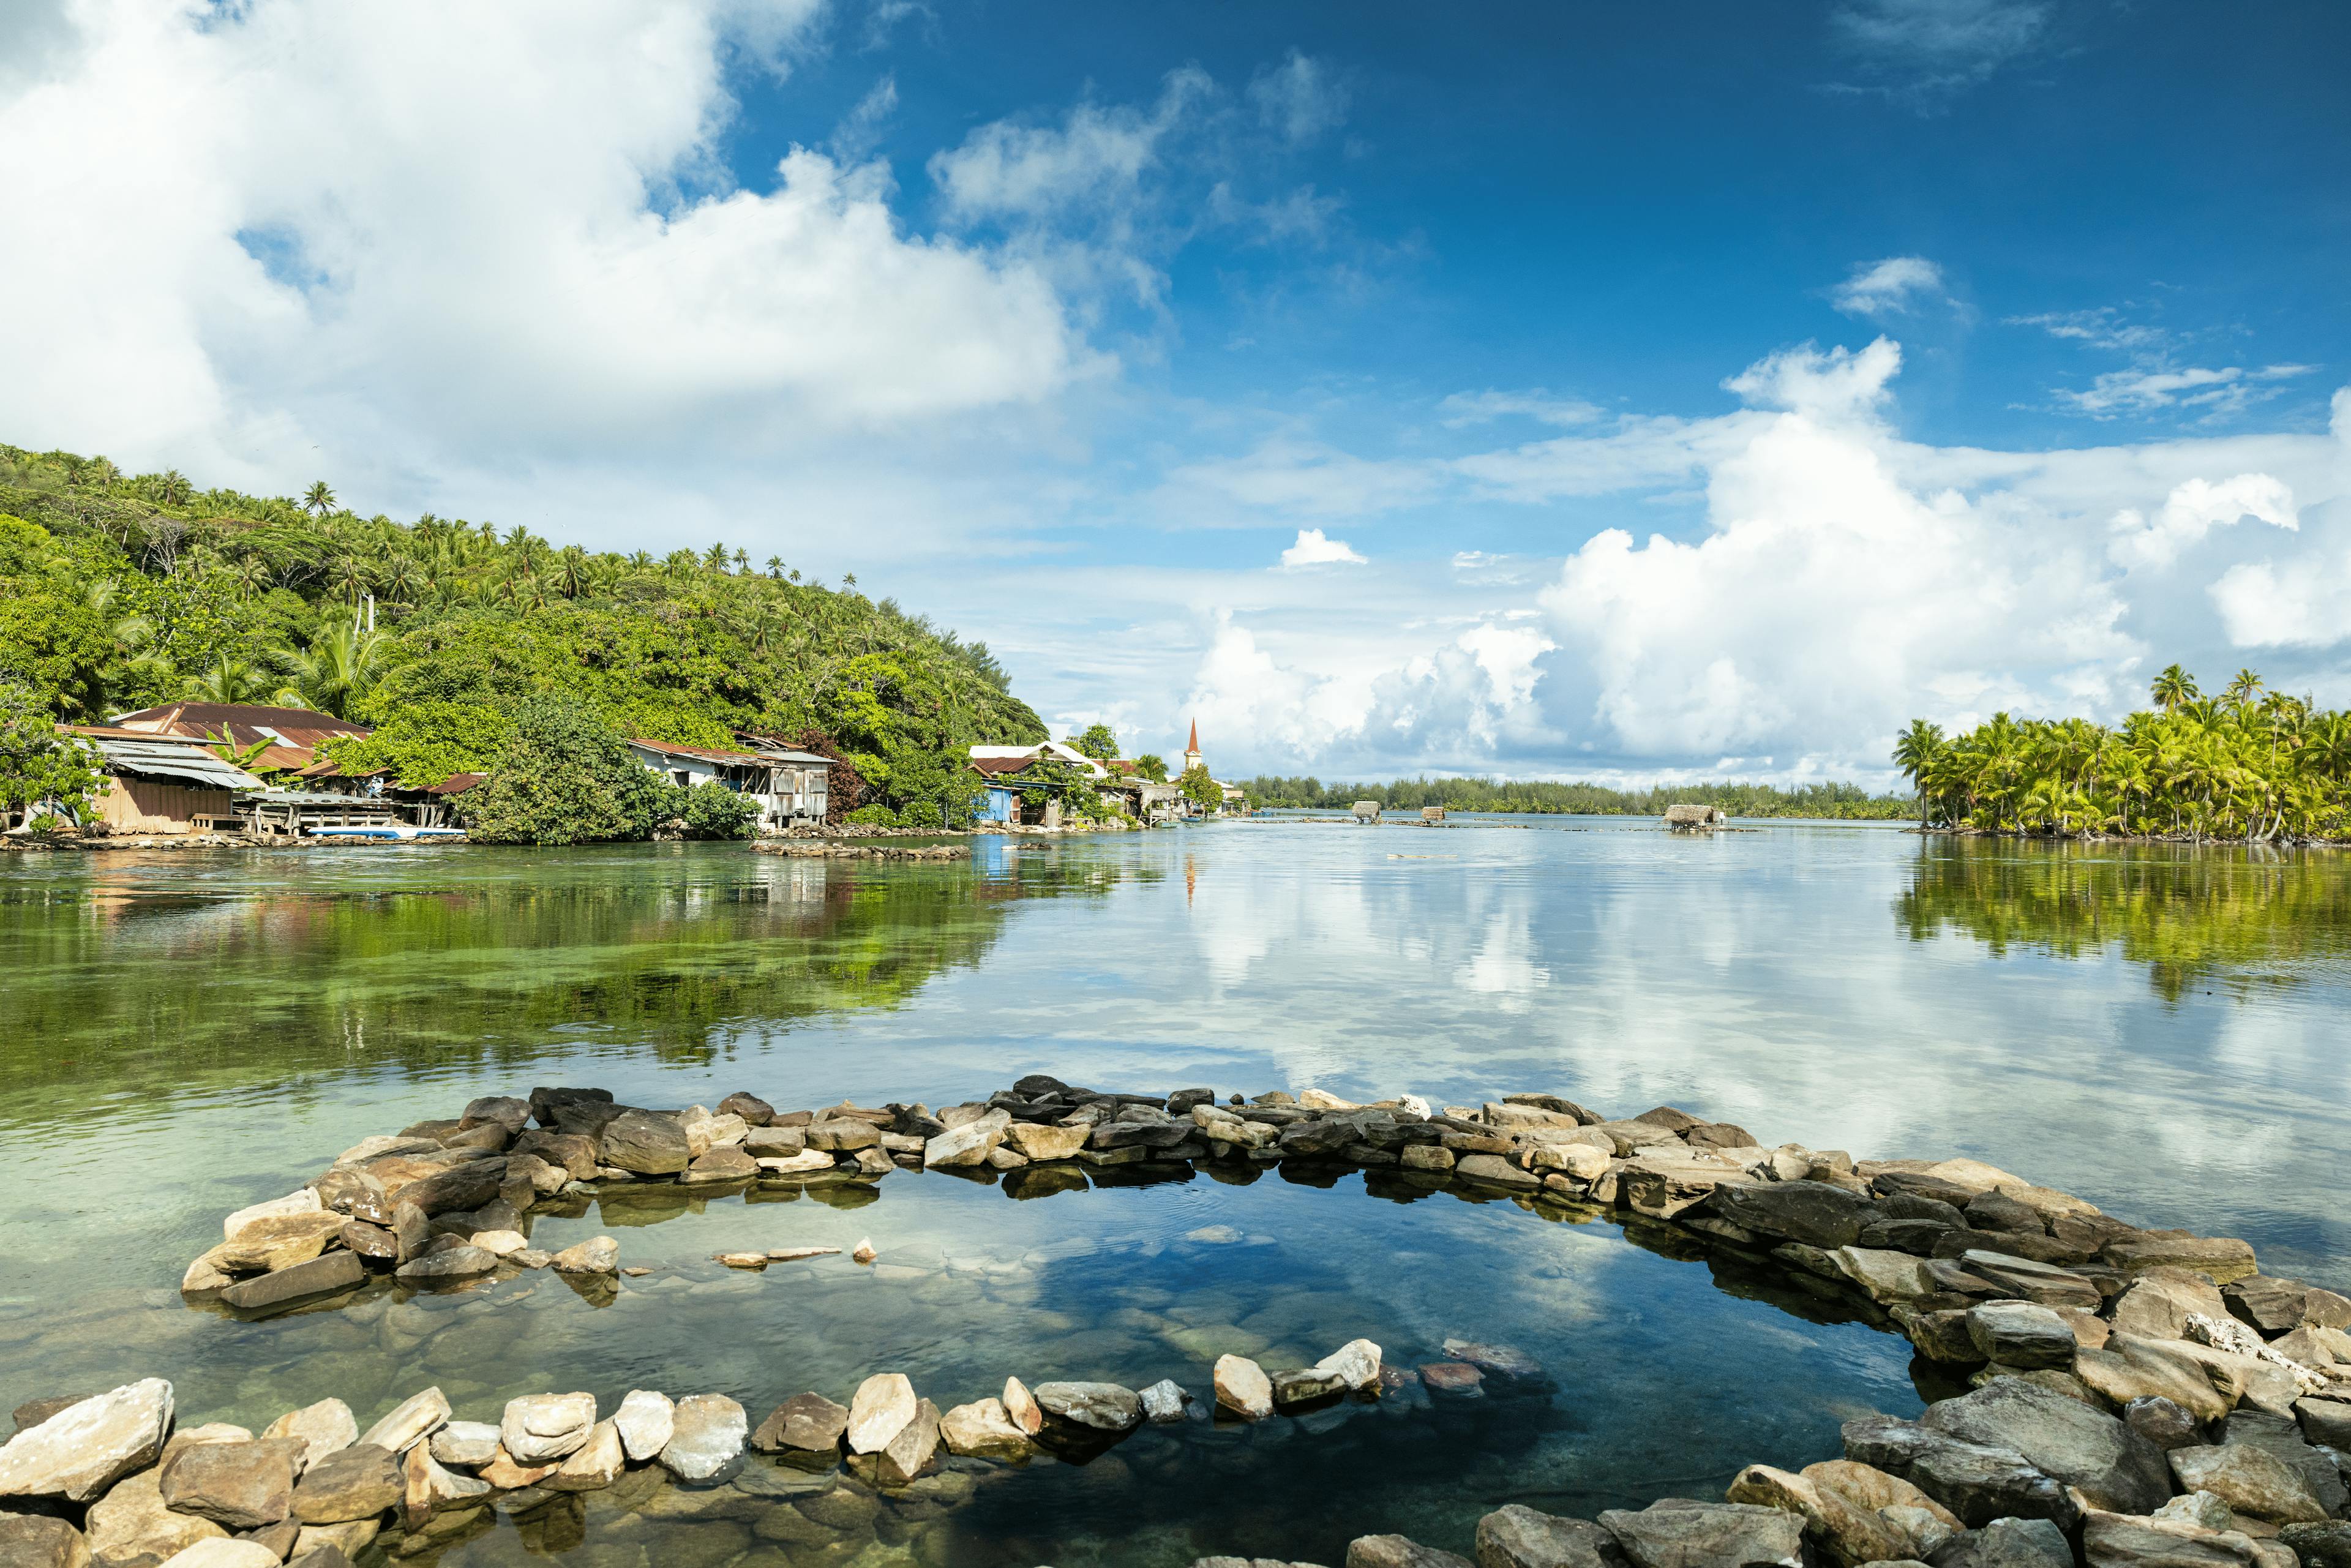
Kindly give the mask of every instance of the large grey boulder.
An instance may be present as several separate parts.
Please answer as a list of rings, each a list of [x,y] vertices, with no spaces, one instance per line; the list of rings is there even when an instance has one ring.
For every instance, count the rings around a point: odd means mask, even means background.
[[[2082,1534],[2083,1557],[2090,1568],[2272,1568],[2263,1563],[2254,1541],[2241,1532],[2200,1533],[2175,1527],[2168,1529],[2140,1519],[2095,1511],[2086,1517]]]
[[[924,1145],[924,1168],[960,1168],[984,1165],[987,1155],[1002,1144],[1011,1122],[1008,1113],[998,1107],[927,1140]]]
[[[321,1525],[369,1520],[399,1504],[405,1495],[405,1476],[396,1456],[371,1444],[359,1443],[330,1454],[308,1467],[295,1489],[292,1515],[305,1525]]]
[[[128,1563],[143,1557],[163,1562],[200,1540],[224,1537],[228,1533],[219,1523],[168,1509],[160,1492],[159,1469],[147,1469],[120,1479],[89,1508],[84,1525],[93,1556],[110,1563]]]
[[[747,1414],[737,1401],[721,1394],[700,1394],[678,1399],[674,1407],[672,1437],[658,1456],[663,1466],[685,1480],[707,1480],[716,1476],[741,1455],[748,1429]]]
[[[211,1520],[231,1530],[251,1530],[279,1522],[290,1512],[298,1464],[307,1446],[297,1438],[200,1444],[182,1449],[160,1468],[159,1492],[168,1508]]]
[[[640,1463],[655,1458],[674,1437],[675,1406],[674,1401],[657,1390],[634,1389],[626,1396],[611,1418],[628,1460]]]
[[[1604,1511],[1598,1518],[1636,1568],[1801,1568],[1803,1517],[1771,1507],[1664,1499],[1641,1511]]]
[[[363,1282],[367,1273],[359,1258],[349,1250],[336,1250],[230,1285],[221,1291],[220,1299],[234,1309],[256,1311],[350,1288]]]
[[[2351,1523],[2338,1521],[2318,1523],[2284,1525],[2279,1531],[2279,1540],[2297,1554],[2303,1568],[2351,1568]]]
[[[62,1518],[0,1512],[0,1562],[11,1568],[86,1568],[91,1560],[91,1548],[82,1532]]]
[[[2183,1490],[2210,1492],[2236,1512],[2278,1524],[2323,1521],[2329,1514],[2295,1471],[2257,1447],[2242,1443],[2171,1450],[2167,1458]]]
[[[76,1403],[16,1436],[0,1451],[0,1498],[55,1498],[84,1503],[103,1494],[119,1478],[152,1463],[160,1454],[173,1420],[173,1396],[171,1383],[151,1377]]]
[[[2162,1505],[2172,1493],[2162,1451],[2116,1418],[2054,1390],[2021,1378],[2000,1378],[1967,1396],[1931,1406],[1921,1417],[1921,1426],[1967,1441],[2011,1448],[2045,1474],[2078,1490],[2091,1505],[2120,1513],[2145,1514]]]
[[[519,1396],[507,1402],[500,1424],[500,1442],[511,1459],[524,1467],[551,1464],[562,1459],[583,1445],[597,1419],[597,1403],[592,1393],[580,1392]]]
[[[2339,1515],[2351,1501],[2351,1494],[2335,1460],[2304,1440],[2303,1431],[2293,1419],[2262,1411],[2241,1410],[2228,1417],[2220,1441],[2225,1446],[2247,1445],[2260,1449],[2296,1474],[2328,1517]]]
[[[677,1118],[661,1113],[633,1109],[624,1110],[602,1128],[599,1143],[600,1156],[606,1165],[641,1176],[673,1175],[684,1170],[694,1157],[687,1134]]]
[[[1719,1186],[1701,1207],[1750,1231],[1829,1249],[1857,1244],[1864,1227],[1880,1216],[1870,1199],[1829,1183],[1806,1180]]]
[[[1032,1394],[1046,1417],[1049,1429],[1058,1427],[1067,1432],[1081,1431],[1100,1435],[1117,1435],[1132,1430],[1143,1422],[1141,1397],[1133,1390],[1118,1385],[1101,1382],[1050,1382],[1038,1385]]]
[[[1419,1544],[1400,1534],[1361,1536],[1350,1543],[1344,1560],[1345,1568],[1473,1568],[1468,1561],[1454,1553]]]
[[[1547,1514],[1520,1504],[1510,1504],[1482,1517],[1476,1530],[1475,1549],[1479,1568],[1622,1568],[1623,1555],[1613,1534],[1596,1522]]]
[[[473,1210],[496,1197],[505,1181],[506,1160],[502,1157],[472,1160],[448,1166],[399,1187],[394,1195],[400,1203],[413,1204],[428,1217],[449,1212]]]
[[[780,1453],[789,1451],[830,1453],[837,1450],[850,1420],[850,1410],[819,1393],[807,1392],[782,1402],[761,1424],[749,1439],[752,1447],[761,1452]]]
[[[1841,1430],[1846,1457],[1910,1481],[1973,1529],[2002,1517],[2050,1520],[2069,1530],[2080,1515],[2061,1485],[2011,1447],[1972,1442],[1914,1423],[1880,1415],[1849,1420]]]
[[[1983,1359],[2019,1369],[2071,1367],[2077,1346],[2074,1330],[2053,1309],[2024,1301],[1991,1301],[1975,1306],[1968,1310],[1968,1328],[1972,1342]]]
[[[1933,1553],[1929,1560],[1934,1568],[2074,1568],[2073,1552],[2064,1532],[2048,1519],[2001,1518],[1958,1536]]]

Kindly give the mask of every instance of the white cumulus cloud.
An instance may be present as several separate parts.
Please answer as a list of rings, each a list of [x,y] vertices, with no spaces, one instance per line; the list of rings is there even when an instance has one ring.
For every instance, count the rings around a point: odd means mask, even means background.
[[[2241,474],[2216,484],[2196,477],[2176,487],[2151,518],[2130,507],[2119,511],[2111,521],[2110,557],[2126,569],[2167,567],[2216,528],[2231,526],[2248,517],[2290,531],[2300,527],[2291,487],[2267,474]]]
[[[0,321],[0,420],[15,439],[109,449],[229,481],[282,486],[288,472],[333,471],[347,487],[474,463],[508,468],[632,445],[768,451],[805,437],[1036,404],[1098,366],[1052,285],[1019,258],[907,233],[892,214],[888,172],[795,148],[758,189],[725,178],[716,141],[734,111],[722,62],[748,49],[780,72],[815,1],[690,0],[643,9],[529,0],[487,7],[435,0],[387,7],[259,0],[235,6],[85,0],[70,9],[75,41],[0,99],[0,206],[41,216],[41,243],[0,246],[0,293],[42,304]]]
[[[1831,304],[1844,314],[1867,318],[1909,313],[1922,298],[1940,297],[1944,287],[1942,270],[1928,258],[1907,255],[1856,266],[1848,278],[1830,291]]]
[[[1336,563],[1364,564],[1367,559],[1342,540],[1328,538],[1322,528],[1302,528],[1298,531],[1294,544],[1282,551],[1280,559],[1281,567],[1291,568]]]

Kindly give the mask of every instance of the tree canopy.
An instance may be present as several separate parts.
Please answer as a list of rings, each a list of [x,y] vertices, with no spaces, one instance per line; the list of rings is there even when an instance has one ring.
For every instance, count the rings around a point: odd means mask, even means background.
[[[2111,728],[2079,718],[2021,721],[2003,712],[1972,729],[1948,737],[1938,726],[1917,720],[1897,740],[1893,760],[1915,786],[1921,824],[2067,837],[2110,834],[2292,842],[2341,841],[2351,829],[2351,714],[2317,709],[2309,700],[2268,691],[2256,673],[2241,669],[2218,698],[2202,696],[2193,677],[2173,664],[2150,684],[2154,710],[2141,710]]]
[[[497,764],[528,698],[566,696],[622,737],[726,747],[737,733],[823,737],[864,775],[868,800],[900,816],[940,821],[967,817],[977,792],[964,760],[971,743],[1036,744],[1048,734],[986,646],[855,590],[853,577],[828,589],[770,556],[763,570],[726,545],[622,554],[557,545],[525,529],[425,515],[408,522],[353,514],[321,480],[298,499],[200,489],[178,473],[127,476],[105,459],[0,446],[0,676],[19,681],[56,717],[86,722],[179,697],[304,706],[376,727],[372,737],[327,747],[347,768],[388,768],[413,787]]]

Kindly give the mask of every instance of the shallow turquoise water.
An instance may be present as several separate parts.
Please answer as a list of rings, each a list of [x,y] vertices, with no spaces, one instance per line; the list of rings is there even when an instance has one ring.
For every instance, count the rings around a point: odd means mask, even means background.
[[[2272,1270],[2351,1281],[2333,1173],[2345,1143],[2351,888],[2341,859],[1960,842],[1871,828],[1784,825],[1693,841],[1623,821],[1541,820],[1426,830],[1266,821],[1069,842],[983,840],[970,866],[829,865],[706,845],[541,852],[376,846],[293,853],[15,856],[0,864],[0,1404],[152,1374],[172,1377],[188,1416],[263,1423],[289,1405],[340,1394],[369,1419],[392,1398],[438,1381],[468,1416],[544,1388],[725,1390],[758,1416],[807,1386],[843,1398],[867,1372],[903,1369],[942,1406],[993,1392],[1007,1374],[1206,1385],[1220,1348],[1301,1362],[1365,1333],[1402,1363],[1432,1358],[1447,1334],[1517,1343],[1552,1369],[1550,1392],[1448,1408],[1408,1399],[1238,1432],[1196,1424],[1145,1433],[1092,1464],[994,1472],[946,1522],[883,1524],[820,1551],[756,1537],[757,1508],[631,1521],[591,1502],[581,1552],[666,1543],[653,1561],[846,1562],[855,1550],[965,1562],[1179,1563],[1210,1550],[1336,1561],[1350,1533],[1392,1527],[1463,1551],[1477,1513],[1513,1498],[1568,1512],[1717,1490],[1741,1462],[1824,1458],[1845,1415],[1917,1408],[1907,1343],[1761,1282],[1646,1250],[1606,1220],[1559,1224],[1505,1203],[1384,1199],[1353,1174],[1327,1191],[1284,1179],[1109,1188],[1011,1203],[998,1188],[898,1173],[860,1207],[724,1198],[538,1220],[542,1245],[609,1231],[649,1274],[599,1308],[549,1278],[244,1324],[182,1305],[174,1286],[229,1208],[287,1190],[360,1136],[541,1082],[597,1083],[641,1104],[706,1103],[746,1087],[783,1106],[978,1097],[1032,1070],[1113,1089],[1417,1091],[1443,1103],[1545,1088],[1625,1114],[1667,1101],[1758,1134],[1866,1155],[1968,1153],[2080,1193],[2126,1218],[2250,1238]],[[849,1243],[871,1236],[879,1268],[829,1259],[744,1276],[709,1261],[720,1248]],[[499,1527],[442,1560],[486,1563],[570,1538]]]

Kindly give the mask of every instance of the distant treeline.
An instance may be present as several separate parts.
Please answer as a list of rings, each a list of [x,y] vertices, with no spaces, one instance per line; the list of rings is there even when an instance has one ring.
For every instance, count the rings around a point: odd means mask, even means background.
[[[1901,796],[1874,796],[1853,783],[1823,783],[1785,789],[1764,784],[1708,782],[1626,791],[1588,782],[1501,781],[1473,778],[1420,779],[1383,783],[1324,783],[1312,777],[1286,778],[1260,776],[1242,785],[1252,807],[1346,808],[1358,800],[1374,800],[1388,810],[1440,806],[1450,811],[1538,814],[1657,815],[1674,802],[1717,805],[1733,816],[1895,821],[1914,814],[1911,801]]]

